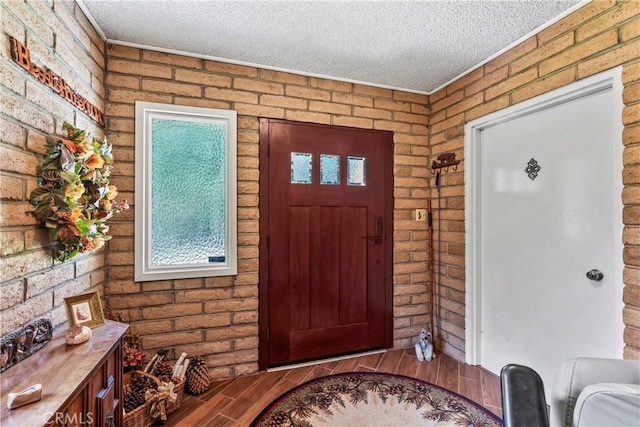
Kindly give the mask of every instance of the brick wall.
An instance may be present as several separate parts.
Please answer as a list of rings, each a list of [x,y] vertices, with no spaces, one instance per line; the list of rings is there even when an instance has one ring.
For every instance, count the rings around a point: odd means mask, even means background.
[[[435,196],[434,183],[427,166],[438,153],[454,151],[463,159],[463,126],[466,122],[582,78],[624,64],[624,192],[624,284],[625,358],[640,358],[640,164],[640,54],[638,3],[594,2],[429,97],[414,94],[130,48],[104,45],[73,1],[2,2],[3,25],[0,83],[4,109],[0,118],[0,193],[2,216],[0,220],[0,334],[44,314],[59,324],[65,320],[62,298],[91,289],[104,290],[108,305],[131,322],[148,354],[161,347],[171,347],[173,356],[182,351],[207,356],[214,377],[228,377],[257,370],[258,212],[258,116],[394,131],[394,347],[407,347],[428,318],[427,223],[414,221],[413,209],[425,207],[427,198]],[[44,151],[45,134],[59,133],[65,119],[100,137],[102,129],[19,68],[9,57],[8,36],[13,36],[30,49],[35,62],[60,74],[80,93],[106,112],[106,133],[113,145],[116,162],[112,181],[129,201],[134,201],[134,100],[234,109],[238,111],[238,185],[239,275],[234,278],[210,278],[137,283],[133,281],[133,208],[116,216],[110,227],[113,238],[106,251],[79,257],[63,264],[53,262],[46,234],[25,211],[29,209],[28,195],[37,182],[35,173]],[[456,173],[442,175],[441,291],[445,352],[462,360],[464,353],[464,161]]]
[[[21,68],[11,60],[9,38],[13,37],[30,50],[32,61],[39,66],[48,68],[65,79],[74,90],[103,110],[104,44],[75,3],[68,1],[10,1],[0,3],[0,15],[2,19],[0,66],[0,91],[2,99],[2,112],[0,122],[0,336],[38,317],[49,317],[56,326],[66,321],[63,298],[90,290],[102,291],[104,280],[104,251],[77,257],[63,264],[54,261],[47,234],[26,211],[32,208],[28,201],[30,192],[37,184],[37,170],[45,150],[45,139],[47,135],[62,133],[61,126],[65,120],[98,136],[102,136],[102,128]]]
[[[458,158],[463,159],[464,124],[469,121],[616,66],[623,65],[624,105],[622,120],[625,127],[620,143],[624,144],[623,173],[624,268],[624,310],[621,314],[626,325],[624,337],[626,344],[624,358],[640,358],[640,37],[640,2],[597,1],[589,4],[498,57],[430,96],[430,145],[432,158],[444,152],[456,152]],[[450,172],[442,176],[441,269],[439,294],[442,301],[442,323],[445,351],[461,359],[464,355],[465,278],[464,273],[464,161],[456,173]],[[430,179],[431,196],[436,197],[435,182]]]
[[[258,189],[259,117],[273,118],[394,131],[395,173],[394,294],[394,346],[407,348],[427,319],[426,223],[413,220],[413,209],[426,207],[427,168],[427,96],[230,64],[113,45],[107,47],[106,100],[107,130],[117,160],[112,182],[118,186],[122,195],[132,201],[134,186],[134,102],[138,100],[236,110],[238,114],[238,276],[136,283],[133,279],[133,222],[135,207],[115,218],[110,228],[114,238],[109,243],[107,256],[108,278],[105,291],[110,308],[122,314],[142,337],[143,348],[147,353],[162,347],[172,348],[174,358],[183,351],[189,354],[206,356],[213,377],[228,377],[256,371],[258,367],[258,303],[259,229]]]

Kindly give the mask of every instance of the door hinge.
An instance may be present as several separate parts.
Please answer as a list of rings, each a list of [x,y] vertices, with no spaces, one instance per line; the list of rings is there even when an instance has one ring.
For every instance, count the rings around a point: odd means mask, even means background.
[[[271,237],[267,236],[267,250],[270,250],[270,238]]]
[[[269,328],[267,328],[266,335],[266,340],[269,341],[270,339],[270,332]]]
[[[267,158],[270,158],[270,145],[271,144],[267,143]]]

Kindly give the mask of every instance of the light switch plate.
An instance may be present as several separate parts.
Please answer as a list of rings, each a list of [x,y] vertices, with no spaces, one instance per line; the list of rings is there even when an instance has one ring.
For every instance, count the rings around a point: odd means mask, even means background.
[[[415,212],[415,217],[416,221],[426,221],[427,219],[427,210],[425,209],[416,209]]]

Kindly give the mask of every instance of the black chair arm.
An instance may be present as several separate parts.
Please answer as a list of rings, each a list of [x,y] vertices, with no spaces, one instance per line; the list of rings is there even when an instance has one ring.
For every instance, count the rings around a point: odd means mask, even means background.
[[[502,391],[503,419],[505,427],[549,427],[549,420],[543,384],[542,380],[536,371],[528,367],[514,364],[510,364],[503,367],[500,374]]]

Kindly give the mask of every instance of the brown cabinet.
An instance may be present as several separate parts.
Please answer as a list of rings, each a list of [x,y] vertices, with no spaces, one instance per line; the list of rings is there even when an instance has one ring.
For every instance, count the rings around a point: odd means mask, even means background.
[[[56,330],[51,341],[43,348],[33,355],[0,374],[2,396],[1,400],[0,425],[4,427],[15,426],[28,426],[109,427],[122,425],[122,336],[128,328],[127,324],[109,321],[104,325],[92,329],[92,338],[88,342],[74,346],[66,346],[64,338],[65,330]],[[6,407],[7,393],[20,391],[36,383],[42,384],[43,393],[40,401],[11,410]]]

